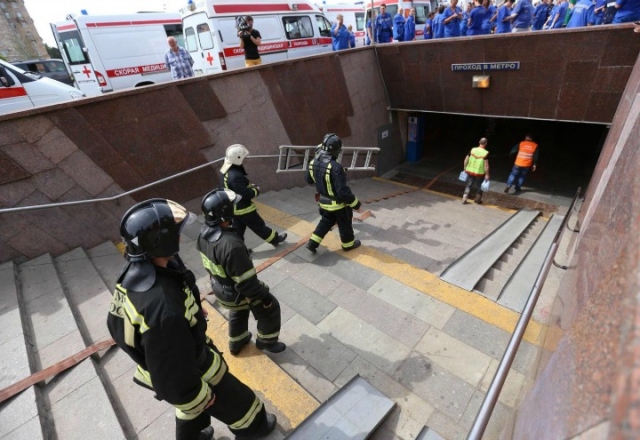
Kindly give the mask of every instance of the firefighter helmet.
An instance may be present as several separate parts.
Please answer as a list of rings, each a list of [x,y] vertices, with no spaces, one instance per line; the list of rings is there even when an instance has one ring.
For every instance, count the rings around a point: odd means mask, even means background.
[[[233,191],[226,189],[215,189],[204,196],[201,207],[204,214],[205,222],[206,226],[214,227],[225,221],[229,221],[233,218],[234,212],[234,206],[242,197]]]
[[[334,157],[338,155],[342,147],[342,142],[338,135],[334,133],[329,133],[324,136],[321,146],[321,149],[330,153]]]
[[[242,165],[244,158],[249,155],[249,151],[244,145],[238,144],[233,144],[227,148],[225,156],[224,164],[221,170],[223,174],[227,172],[232,165]]]
[[[196,216],[185,208],[177,203],[167,199],[156,198],[141,202],[135,205],[126,212],[121,221],[120,228],[121,235],[126,245],[127,258],[132,262],[149,260],[158,257],[171,257],[179,252],[179,236],[184,226],[195,221]]]

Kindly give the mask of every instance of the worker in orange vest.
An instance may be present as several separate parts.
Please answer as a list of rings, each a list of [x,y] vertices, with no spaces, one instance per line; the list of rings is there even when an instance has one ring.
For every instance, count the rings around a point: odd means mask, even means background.
[[[534,142],[531,135],[527,134],[524,141],[513,147],[510,153],[510,156],[517,153],[515,163],[508,178],[506,187],[503,193],[508,193],[512,185],[515,183],[515,194],[520,194],[525,178],[529,171],[535,172],[539,151],[538,144]]]

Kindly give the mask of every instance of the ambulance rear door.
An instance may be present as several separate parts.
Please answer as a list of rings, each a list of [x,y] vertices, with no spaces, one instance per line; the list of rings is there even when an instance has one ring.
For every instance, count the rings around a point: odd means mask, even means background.
[[[214,26],[217,20],[213,19],[210,20],[204,12],[200,12],[188,16],[183,19],[183,28],[185,40],[185,48],[190,54],[194,61],[193,69],[196,76],[214,74],[227,69],[222,59],[221,61],[222,49],[221,42]]]
[[[331,24],[325,16],[320,14],[316,14],[315,17],[316,25],[317,41],[318,53],[330,52],[333,50],[332,45],[331,28]]]
[[[85,44],[82,36],[75,23],[69,22],[70,23],[59,24],[51,26],[63,59],[71,72],[76,82],[77,87],[88,96],[96,96],[102,94],[102,87],[107,85],[105,77],[101,74],[97,76],[89,57],[88,50]]]

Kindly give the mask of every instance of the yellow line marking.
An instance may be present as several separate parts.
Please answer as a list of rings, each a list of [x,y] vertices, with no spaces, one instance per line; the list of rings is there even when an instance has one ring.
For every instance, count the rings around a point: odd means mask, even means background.
[[[340,241],[336,234],[329,233],[321,243],[333,252],[339,251],[342,256],[371,268],[391,278],[456,308],[472,315],[492,325],[508,332],[512,333],[519,318],[519,314],[488,299],[478,294],[470,292],[440,280],[437,276],[393,257],[365,246],[350,252],[342,252]],[[290,231],[299,236],[309,235],[315,229],[315,225],[303,220],[288,215],[276,209],[254,200],[262,217],[268,222]],[[543,343],[543,325],[531,319],[524,336],[524,340],[539,346]]]
[[[320,405],[308,392],[279,367],[276,363],[250,343],[244,347],[237,357],[226,353],[224,358],[233,374],[253,390],[261,394],[279,411],[279,415],[284,416],[287,420],[278,419],[278,423],[287,431],[296,427]],[[228,324],[225,318],[206,301],[202,301],[202,306],[208,313],[208,320],[207,334],[213,341],[215,345],[224,351],[228,344]]]

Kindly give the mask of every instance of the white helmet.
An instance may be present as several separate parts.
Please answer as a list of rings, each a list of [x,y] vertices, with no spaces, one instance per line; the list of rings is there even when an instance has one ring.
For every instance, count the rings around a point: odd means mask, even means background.
[[[225,157],[224,164],[221,169],[222,174],[226,173],[232,165],[242,165],[244,159],[249,153],[246,147],[240,144],[234,144],[227,148]]]

